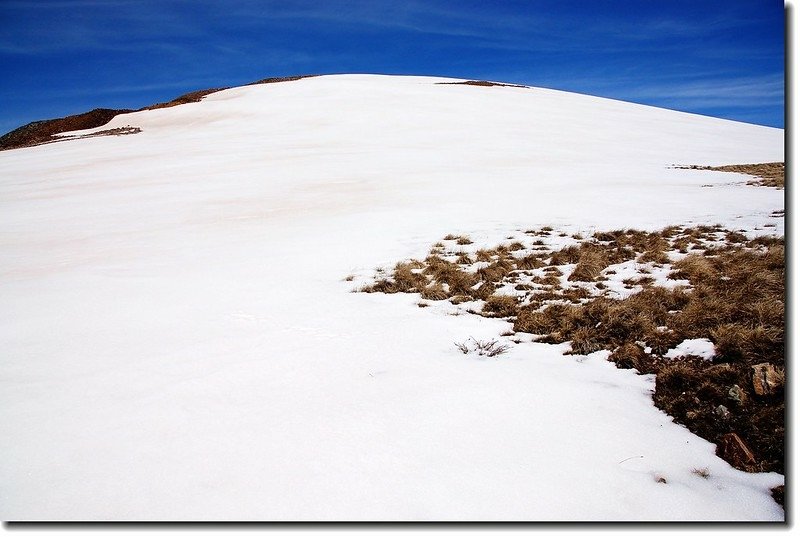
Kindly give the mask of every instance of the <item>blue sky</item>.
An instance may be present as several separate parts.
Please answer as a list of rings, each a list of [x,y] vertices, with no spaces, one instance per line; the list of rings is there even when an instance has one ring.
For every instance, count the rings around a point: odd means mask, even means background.
[[[191,90],[241,84],[269,76],[315,73],[373,73],[433,75],[498,80],[579,92],[783,128],[784,102],[784,5],[780,0],[539,0],[517,1],[463,0],[329,0],[216,0],[0,0],[0,131],[5,132],[33,120],[65,116],[98,107],[135,108],[170,99]]]

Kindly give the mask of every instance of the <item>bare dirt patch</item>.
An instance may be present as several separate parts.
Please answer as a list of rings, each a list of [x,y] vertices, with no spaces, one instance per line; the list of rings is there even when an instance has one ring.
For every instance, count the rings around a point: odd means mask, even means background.
[[[33,122],[12,131],[0,137],[0,150],[31,146],[59,140],[55,135],[65,132],[95,128],[104,125],[117,115],[135,111],[127,109],[95,109],[89,112],[56,119],[46,120]]]
[[[55,135],[66,132],[96,128],[106,124],[117,115],[146,110],[152,110],[171,107],[200,101],[204,97],[211,94],[231,87],[220,87],[195,91],[187,93],[167,102],[159,103],[138,109],[107,109],[99,108],[85,113],[54,119],[36,121],[18,128],[0,137],[0,151],[82,138],[107,135],[134,134],[132,130],[123,132],[111,129],[90,135],[86,135],[70,137],[60,137]],[[301,75],[297,76],[266,78],[246,85],[254,85],[293,81],[319,75]],[[120,129],[139,129],[136,133],[142,130],[137,127],[124,127]]]
[[[720,166],[699,166],[695,165],[683,166],[675,166],[679,169],[686,169],[705,170],[738,173],[753,176],[756,180],[748,181],[748,185],[771,187],[782,189],[785,184],[785,167],[783,162],[772,162],[774,163],[744,164]]]
[[[470,81],[454,82],[440,82],[435,84],[440,85],[463,85],[478,86],[489,87],[494,86],[503,87],[526,88],[528,86],[493,82],[482,80],[468,80]]]

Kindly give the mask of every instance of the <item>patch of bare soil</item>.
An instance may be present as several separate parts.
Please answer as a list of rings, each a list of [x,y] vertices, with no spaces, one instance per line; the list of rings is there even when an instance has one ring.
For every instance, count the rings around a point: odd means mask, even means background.
[[[50,143],[96,136],[110,135],[133,134],[142,130],[137,127],[124,127],[125,132],[118,131],[111,129],[90,135],[70,137],[59,137],[55,135],[65,132],[95,128],[106,124],[117,115],[139,111],[160,109],[189,103],[198,102],[207,95],[230,88],[221,87],[194,91],[187,93],[167,102],[152,105],[135,110],[131,109],[97,109],[84,113],[55,119],[36,121],[18,128],[0,137],[0,151]],[[297,76],[266,78],[246,85],[253,85],[293,81],[319,75],[301,75]],[[139,129],[135,132],[129,129]]]
[[[99,127],[107,123],[118,114],[133,112],[133,110],[103,109],[95,109],[91,111],[62,118],[33,122],[12,131],[0,137],[0,150],[31,146],[58,140],[54,135],[70,131],[89,129]]]
[[[440,85],[464,85],[479,86],[488,87],[495,86],[504,87],[527,88],[527,86],[501,83],[493,82],[482,80],[468,80],[470,81],[454,82],[440,82],[435,84]]]
[[[705,170],[738,173],[752,176],[757,179],[747,182],[748,185],[771,187],[782,189],[785,184],[785,167],[783,162],[772,162],[774,163],[744,164],[720,166],[700,166],[696,165],[682,166],[677,166],[674,168],[683,169]]]
[[[247,84],[248,85],[253,85],[266,84],[286,82],[293,81],[302,80],[300,79],[315,77],[321,75],[309,74],[307,75],[301,75],[282,77],[270,77],[263,79]]]
[[[549,228],[526,231],[523,238],[488,249],[477,249],[467,237],[450,235],[434,245],[426,259],[398,263],[390,274],[382,274],[357,290],[362,292],[417,293],[427,305],[446,300],[469,313],[505,319],[513,323],[513,342],[520,342],[523,334],[545,343],[570,343],[570,354],[587,354],[601,350],[610,351],[609,359],[619,367],[656,375],[654,403],[697,435],[717,444],[719,455],[740,470],[784,472],[784,311],[785,267],[784,238],[767,236],[750,239],[742,233],[717,226],[670,227],[658,232],[620,230],[568,237]],[[680,342],[704,338],[713,343],[714,357],[686,356],[672,357]]]
[[[162,103],[159,103],[145,107],[139,110],[152,110],[171,107],[190,103],[199,102],[204,97],[210,94],[230,88],[228,87],[221,87],[219,88],[214,88],[190,92],[180,96],[170,101]]]
[[[155,104],[139,110],[150,110],[164,108],[191,103],[198,102],[204,97],[210,94],[232,88],[229,86],[216,88],[193,91],[180,96],[168,102]],[[292,81],[296,81],[305,78],[313,77],[319,75],[297,75],[299,76],[279,77],[270,77],[254,82],[246,84],[247,86],[285,82]]]

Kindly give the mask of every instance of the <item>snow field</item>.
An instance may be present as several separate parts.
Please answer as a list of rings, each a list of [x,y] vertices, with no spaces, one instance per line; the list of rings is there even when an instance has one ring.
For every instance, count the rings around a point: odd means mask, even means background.
[[[341,279],[402,259],[421,256],[446,233],[463,233],[488,245],[511,230],[547,225],[566,232],[703,223],[753,230],[768,222],[783,206],[783,192],[738,184],[729,173],[669,169],[670,165],[782,161],[783,131],[548,90],[437,85],[432,78],[344,75],[225,90],[194,104],[119,116],[103,129],[130,124],[142,128],[141,134],[63,142],[0,154],[0,467],[0,519],[10,520],[782,520],[783,512],[768,493],[784,476],[738,472],[714,455],[714,448],[656,410],[649,398],[653,380],[616,368],[601,355],[564,358],[558,345],[520,344],[493,360],[461,355],[452,342],[497,337],[504,321],[416,308],[417,296],[350,293],[353,283]],[[692,472],[707,467],[708,479]]]

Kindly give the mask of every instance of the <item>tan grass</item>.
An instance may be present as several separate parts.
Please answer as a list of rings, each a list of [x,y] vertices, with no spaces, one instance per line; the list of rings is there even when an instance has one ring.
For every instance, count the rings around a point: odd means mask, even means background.
[[[751,185],[779,188],[784,188],[785,184],[785,167],[783,162],[771,162],[773,163],[743,164],[719,166],[681,166],[678,168],[729,172],[749,175],[757,179],[747,182]]]
[[[596,280],[601,274],[604,269],[609,266],[609,260],[603,248],[586,243],[585,242],[579,250],[579,257],[575,268],[568,278],[568,281],[581,281],[590,282]]]
[[[499,295],[495,294],[487,298],[481,312],[487,316],[496,317],[509,317],[515,315],[517,311],[517,300],[515,297],[507,295]]]

